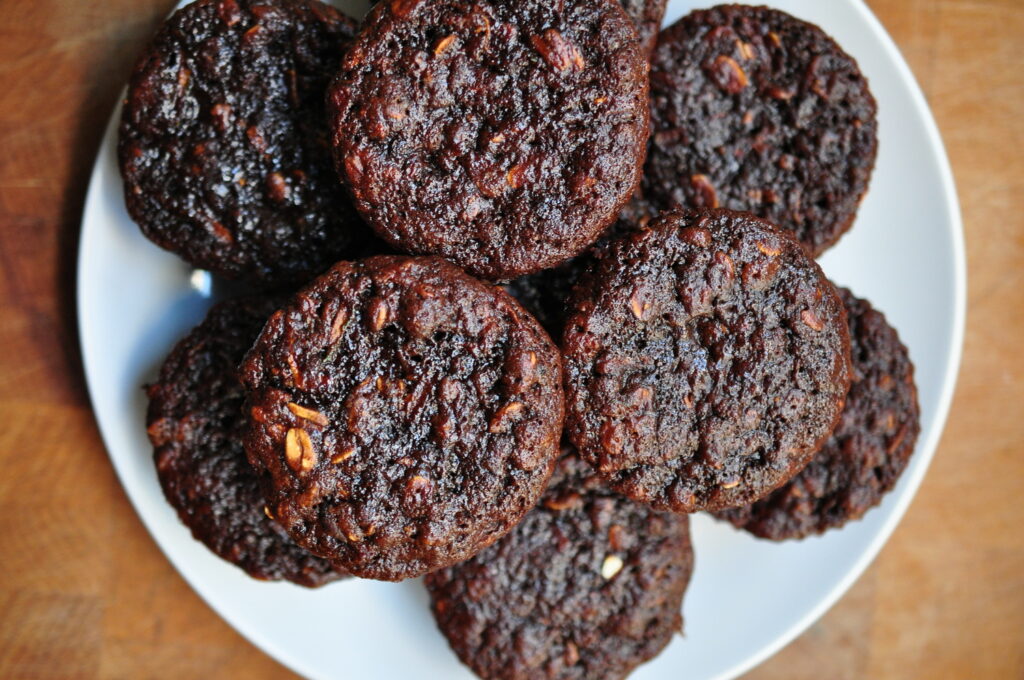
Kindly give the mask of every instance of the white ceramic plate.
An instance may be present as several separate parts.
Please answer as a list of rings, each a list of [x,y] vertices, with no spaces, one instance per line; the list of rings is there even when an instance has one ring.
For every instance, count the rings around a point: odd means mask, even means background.
[[[894,529],[918,488],[940,436],[952,395],[960,357],[965,306],[965,264],[960,217],[951,173],[934,121],[910,71],[881,25],[860,0],[777,0],[772,5],[820,25],[858,60],[879,102],[880,150],[870,190],[853,228],[821,261],[826,273],[884,311],[909,347],[915,361],[922,413],[922,432],[914,458],[894,492],[861,521],[822,537],[784,545],[759,541],[701,515],[693,519],[697,569],[685,600],[686,633],[635,674],[635,678],[729,678],[748,670],[781,648],[823,614],[865,569]],[[391,584],[351,579],[313,592],[293,585],[255,582],[196,543],[161,496],[144,428],[145,399],[140,385],[152,378],[166,353],[203,315],[215,294],[208,278],[147,241],[125,213],[115,158],[117,112],[113,114],[98,156],[83,217],[78,274],[79,325],[85,369],[95,413],[111,459],[134,506],[160,547],[193,588],[226,620],[259,647],[299,673],[316,678],[470,678],[435,628],[420,581]],[[667,23],[705,3],[670,0]],[[364,10],[364,1],[337,2],[356,17]]]

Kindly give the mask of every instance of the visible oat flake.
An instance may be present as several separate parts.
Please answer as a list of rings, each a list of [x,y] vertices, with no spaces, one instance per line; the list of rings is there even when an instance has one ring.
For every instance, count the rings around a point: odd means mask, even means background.
[[[703,174],[696,174],[690,177],[691,185],[697,195],[697,206],[707,208],[719,208],[719,203],[717,193],[708,176]]]
[[[506,178],[508,185],[515,189],[520,188],[524,182],[523,176],[526,168],[525,164],[519,164],[512,167],[507,173]]]
[[[317,463],[317,453],[307,432],[300,428],[292,428],[287,431],[285,446],[286,461],[294,472],[307,472]]]
[[[632,312],[637,319],[642,321],[646,320],[646,316],[651,306],[651,304],[640,300],[635,293],[630,299],[630,308]]]
[[[286,407],[296,416],[305,420],[312,422],[321,427],[326,427],[330,421],[321,413],[315,410],[307,408],[292,402],[289,402]]]
[[[345,307],[341,307],[335,316],[332,324],[329,339],[330,344],[335,344],[340,338],[349,317],[348,311]]]
[[[387,304],[384,300],[376,300],[371,305],[370,311],[371,317],[371,330],[376,332],[381,330],[388,322],[390,315],[390,311]]]
[[[736,40],[736,45],[739,52],[743,59],[750,60],[754,58],[755,54],[751,45],[741,40]]]
[[[455,40],[455,35],[451,34],[439,41],[435,47],[433,52],[435,56],[440,56],[450,47]]]
[[[716,84],[722,89],[730,94],[736,94],[743,90],[749,83],[749,80],[746,74],[735,59],[726,55],[720,55],[713,61],[712,70]]]
[[[349,458],[355,454],[356,450],[354,447],[350,447],[335,455],[331,459],[331,463],[336,465],[342,463]]]
[[[508,432],[510,422],[520,415],[524,410],[524,405],[520,402],[512,402],[500,408],[496,412],[489,425],[489,431],[492,433]]]
[[[812,310],[805,310],[801,312],[801,319],[804,324],[816,331],[820,331],[824,328],[824,324],[816,315]]]
[[[557,30],[550,27],[539,36],[530,36],[531,44],[550,66],[559,71],[564,71],[572,67],[578,70],[584,70],[585,63],[579,49],[569,41]]]
[[[612,554],[607,556],[604,560],[601,567],[601,575],[605,580],[609,580],[615,577],[622,569],[624,565],[622,558],[617,555]]]

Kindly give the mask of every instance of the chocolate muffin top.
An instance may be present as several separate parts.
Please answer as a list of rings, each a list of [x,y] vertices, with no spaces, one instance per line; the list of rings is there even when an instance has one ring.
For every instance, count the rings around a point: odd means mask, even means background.
[[[425,582],[431,595],[434,617],[456,654],[482,678],[509,680],[623,678],[638,665],[656,656],[682,628],[681,604],[693,567],[688,517],[656,512],[608,490],[581,459],[571,454],[561,460],[542,500],[507,536],[469,561],[427,575]]]
[[[807,463],[836,425],[850,381],[850,345],[844,309],[835,289],[793,236],[750,214],[721,211],[669,212],[650,222],[646,230],[616,240],[575,289],[563,338],[567,399],[567,436],[617,491],[660,508],[683,512],[730,507],[756,500],[790,479]]]
[[[343,52],[355,33],[354,22],[317,0],[197,0],[173,14],[143,53],[130,80],[119,133],[119,158],[128,212],[148,238],[200,268],[262,286],[303,283],[341,257],[359,251],[371,236],[337,183],[328,143],[324,101],[327,84],[337,70]]]
[[[272,317],[240,368],[248,390],[251,421],[245,442],[251,463],[264,475],[271,511],[299,544],[348,568],[354,575],[385,580],[407,579],[467,558],[506,533],[539,498],[557,458],[564,406],[558,351],[536,321],[500,288],[473,279],[443,259],[382,256],[356,262],[342,262],[314,281]]]
[[[247,461],[241,438],[245,427],[244,396],[236,367],[277,305],[278,300],[252,297],[231,300],[213,307],[204,321],[176,346],[162,366],[157,381],[148,386],[147,432],[153,447],[157,473],[163,492],[193,536],[216,554],[258,579],[287,580],[313,588],[344,576],[344,571],[298,547],[265,512],[265,504],[257,475]]]
[[[587,248],[613,220],[638,183],[648,133],[647,62],[638,45],[634,28],[620,6],[611,0],[569,3],[534,0],[390,0],[375,7],[346,57],[330,94],[331,124],[337,167],[364,218],[383,239],[406,252],[442,255],[479,276],[500,281],[556,265]]]
[[[816,256],[834,243],[851,225],[869,181],[877,150],[876,103],[855,61],[818,27],[764,6],[724,5],[691,13],[661,33],[652,61],[651,80],[652,139],[644,175],[644,193],[657,207],[726,208],[752,212],[793,233]]]

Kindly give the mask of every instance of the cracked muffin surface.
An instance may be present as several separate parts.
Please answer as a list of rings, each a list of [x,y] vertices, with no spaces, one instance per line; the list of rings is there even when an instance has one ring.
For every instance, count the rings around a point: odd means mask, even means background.
[[[651,81],[652,137],[644,173],[643,192],[658,208],[725,208],[752,212],[793,233],[815,255],[822,253],[850,227],[868,186],[877,151],[876,103],[855,61],[818,27],[766,7],[726,5],[692,12],[662,32],[652,60]]]
[[[269,322],[240,368],[249,394],[250,424],[245,441],[251,463],[262,473],[273,514],[300,545],[349,569],[354,575],[385,580],[407,579],[467,558],[507,532],[532,506],[544,488],[557,457],[564,404],[558,350],[537,322],[511,297],[494,285],[478,281],[441,258],[383,256],[338,264],[291,299]]]
[[[834,429],[850,382],[850,344],[843,305],[834,287],[793,236],[752,215],[718,210],[664,213],[644,230],[615,240],[575,288],[563,337],[567,399],[566,433],[570,440],[615,490],[659,508],[683,512],[720,509],[750,503],[794,477]]]
[[[553,266],[581,252],[613,221],[639,181],[648,132],[647,65],[629,18],[618,4],[609,0],[569,3],[534,0],[392,0],[375,7],[342,64],[341,72],[330,91],[331,126],[337,167],[363,217],[383,239],[405,252],[442,255],[480,277],[501,281]]]
[[[118,150],[128,212],[148,238],[197,267],[265,288],[301,284],[342,257],[359,253],[373,238],[337,181],[330,152],[324,99],[327,88],[356,29],[354,22],[332,8],[314,0],[198,0],[173,13],[143,53],[130,80],[120,125]]]
[[[638,665],[656,656],[682,628],[681,604],[694,566],[687,516],[658,512],[609,490],[582,460],[571,453],[559,461],[550,486],[539,503],[511,533],[470,560],[426,576],[434,618],[457,656],[482,678],[508,680],[526,679],[581,680],[624,678]]]

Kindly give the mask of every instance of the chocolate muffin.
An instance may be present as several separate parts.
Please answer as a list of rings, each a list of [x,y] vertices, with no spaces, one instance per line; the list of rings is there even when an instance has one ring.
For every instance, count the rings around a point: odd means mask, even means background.
[[[148,386],[147,432],[153,446],[157,474],[165,496],[194,536],[213,552],[257,579],[287,580],[313,588],[345,576],[344,571],[298,547],[265,512],[265,504],[257,475],[247,461],[241,438],[245,426],[244,395],[236,368],[276,305],[274,299],[242,298],[215,305],[204,321],[176,346],[162,366],[157,382]]]
[[[829,439],[807,467],[788,483],[765,498],[747,506],[721,511],[715,515],[759,537],[776,540],[800,538],[843,526],[846,522],[860,518],[894,487],[912,455],[920,429],[914,370],[906,348],[883,315],[845,289],[839,289],[846,307],[852,347],[853,380],[839,424]]]
[[[613,0],[567,3],[532,0],[392,0],[375,7],[347,55],[329,97],[336,165],[364,218],[383,239],[405,252],[442,255],[482,278],[504,280],[557,265],[587,248],[613,220],[639,181],[648,132],[647,64],[628,16]]]
[[[386,580],[406,579],[468,558],[510,530],[541,495],[557,459],[564,404],[558,350],[537,322],[503,290],[472,278],[442,259],[381,256],[358,262],[341,262],[304,289],[270,320],[240,368],[249,393],[250,427],[244,440],[250,461],[263,474],[272,512],[297,543],[363,577]]]
[[[688,517],[653,511],[647,506],[630,501],[606,488],[580,459],[571,454],[561,460],[549,487],[540,502],[511,533],[470,560],[426,576],[436,622],[459,658],[482,678],[509,680],[624,678],[638,665],[656,656],[682,628],[681,604],[693,567]]]
[[[616,491],[659,508],[682,512],[722,509],[752,502],[786,482],[807,464],[836,426],[850,382],[850,343],[844,309],[836,290],[793,236],[748,213],[719,210],[665,213],[642,231],[617,240],[575,288],[563,340],[567,402],[566,432],[570,440]]]
[[[149,239],[197,267],[262,286],[303,283],[341,257],[360,251],[371,236],[337,182],[328,145],[324,101],[327,85],[356,29],[353,22],[332,8],[314,0],[198,0],[173,14],[143,53],[130,80],[119,133],[119,158],[128,212]]]
[[[652,140],[644,174],[644,193],[658,207],[723,208],[750,211],[790,231],[816,256],[829,247],[850,227],[869,182],[877,150],[876,103],[855,61],[818,27],[767,7],[725,5],[693,12],[662,32],[652,60],[651,79]]]

